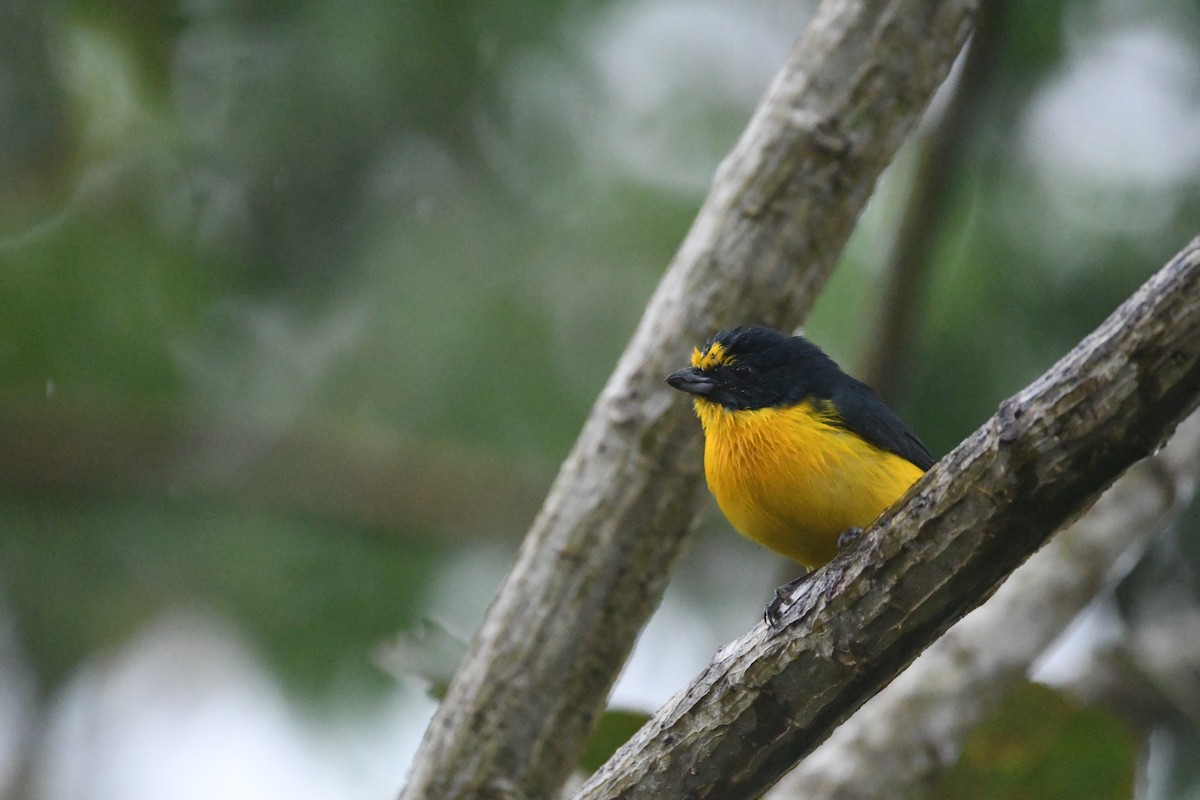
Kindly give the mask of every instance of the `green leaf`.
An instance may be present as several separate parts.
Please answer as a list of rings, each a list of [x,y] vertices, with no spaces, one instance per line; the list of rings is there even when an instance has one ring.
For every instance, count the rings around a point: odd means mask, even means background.
[[[592,732],[580,760],[580,768],[591,774],[609,759],[613,753],[650,719],[650,714],[640,711],[617,709],[609,709],[604,713]]]
[[[1138,739],[1118,717],[1102,709],[1080,706],[1047,686],[1029,683],[1018,687],[999,711],[970,735],[959,761],[930,795],[941,800],[1013,800],[1069,800],[1076,798],[1091,800],[1125,800],[1132,796],[1136,754],[1139,748]]]

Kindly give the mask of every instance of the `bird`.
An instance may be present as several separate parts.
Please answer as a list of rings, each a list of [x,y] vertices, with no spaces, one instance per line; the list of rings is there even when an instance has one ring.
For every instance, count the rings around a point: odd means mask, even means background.
[[[707,485],[724,515],[737,532],[801,564],[807,574],[780,588],[763,614],[769,626],[776,627],[808,574],[826,562],[909,489],[936,461],[916,434],[867,385],[843,372],[836,362],[806,338],[758,326],[740,326],[718,332],[692,353],[691,365],[666,377],[671,387],[690,394],[704,434],[704,464]]]

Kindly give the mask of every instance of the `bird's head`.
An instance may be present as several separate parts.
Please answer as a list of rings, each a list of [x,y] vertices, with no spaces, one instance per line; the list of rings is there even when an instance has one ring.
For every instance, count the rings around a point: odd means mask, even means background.
[[[767,328],[742,326],[722,331],[713,336],[700,348],[694,349],[690,366],[669,375],[666,380],[672,387],[695,395],[698,401],[718,404],[732,410],[748,410],[793,404],[810,396],[825,397],[830,380],[841,371],[818,347],[799,336],[789,336]]]

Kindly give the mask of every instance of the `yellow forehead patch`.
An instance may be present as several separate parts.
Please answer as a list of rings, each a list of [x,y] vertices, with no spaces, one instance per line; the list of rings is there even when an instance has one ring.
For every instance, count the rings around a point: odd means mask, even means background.
[[[698,348],[694,348],[691,360],[692,366],[702,370],[706,370],[719,366],[725,366],[734,363],[735,359],[727,353],[724,346],[718,342],[714,342],[703,352]]]

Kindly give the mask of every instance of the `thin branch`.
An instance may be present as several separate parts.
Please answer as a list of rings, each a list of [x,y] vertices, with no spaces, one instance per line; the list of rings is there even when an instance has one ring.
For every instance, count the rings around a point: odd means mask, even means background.
[[[503,534],[515,539],[534,512],[545,481],[535,468],[480,452],[458,450],[374,432],[367,443],[331,424],[275,430],[234,419],[199,419],[140,404],[104,409],[74,407],[55,400],[27,408],[6,408],[0,419],[0,441],[4,442],[4,458],[0,459],[0,490],[18,493],[97,493],[106,495],[215,501],[256,508],[297,510],[387,532],[424,532],[444,538]]]
[[[1058,534],[1014,573],[984,605],[966,617],[926,650],[909,668],[843,724],[768,795],[771,800],[887,800],[924,794],[933,780],[957,760],[967,734],[993,710],[1036,660],[1092,599],[1113,586],[1155,537],[1176,521],[1192,499],[1200,469],[1200,413],[1193,413],[1178,429],[1165,449],[1129,469],[1078,522]]]
[[[566,777],[637,634],[658,603],[698,503],[700,440],[690,409],[661,382],[696,344],[718,327],[748,320],[788,329],[803,321],[880,174],[925,108],[968,35],[978,0],[829,0],[821,5],[733,151],[721,166],[708,198],[647,308],[635,335],[598,400],[425,737],[403,796],[407,798],[550,797]]]
[[[981,98],[995,73],[1004,25],[1005,4],[999,1],[982,5],[965,57],[961,73],[946,108],[927,135],[918,142],[917,163],[901,220],[884,269],[885,280],[874,341],[864,360],[861,378],[886,400],[894,401],[903,390],[902,380],[912,373],[910,366],[914,341],[923,315],[922,300],[929,282],[936,243],[951,206],[953,184],[961,169],[966,136],[977,113]]]
[[[762,625],[725,648],[705,672],[664,707],[584,787],[577,800],[683,797],[731,800],[758,797],[958,619],[985,600],[1014,569],[1064,524],[1079,514],[1134,461],[1154,451],[1200,399],[1200,241],[1196,240],[1147,282],[1104,323],[1032,385],[1002,404],[997,414],[933,468],[897,506],[870,527],[856,548],[815,573],[782,632],[772,636]]]

